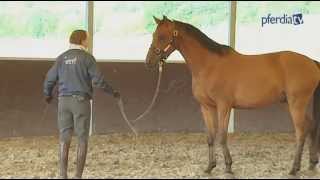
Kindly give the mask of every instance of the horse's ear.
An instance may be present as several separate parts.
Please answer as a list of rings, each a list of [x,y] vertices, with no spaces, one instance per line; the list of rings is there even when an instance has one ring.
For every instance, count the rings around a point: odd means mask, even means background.
[[[154,16],[153,17],[155,22],[158,24],[162,21],[161,20]]]
[[[171,21],[166,17],[168,16],[163,15],[163,21]]]
[[[172,21],[168,18],[166,17],[168,16],[163,15],[163,22],[168,22],[172,23]]]

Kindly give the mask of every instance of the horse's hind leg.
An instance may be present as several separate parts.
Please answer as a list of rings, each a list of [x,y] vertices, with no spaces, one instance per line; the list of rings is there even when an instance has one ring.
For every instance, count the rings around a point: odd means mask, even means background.
[[[213,107],[202,106],[201,109],[204,119],[208,132],[208,137],[207,142],[208,140],[209,154],[209,163],[207,168],[204,172],[209,173],[213,170],[212,169],[216,167],[215,147],[215,142],[216,132],[217,124],[216,126],[217,116],[216,109],[217,108]]]
[[[313,124],[310,125],[311,131],[309,137],[310,138],[309,151],[309,170],[314,170],[319,161],[318,155],[317,138],[317,128],[316,123],[314,118],[313,122],[312,119],[308,116],[307,115],[308,121],[309,121]]]
[[[308,97],[304,98],[300,97],[301,98],[289,98],[289,107],[292,118],[296,133],[296,144],[297,142],[295,156],[292,168],[289,174],[292,175],[296,175],[297,171],[299,171],[301,166],[301,161],[303,150],[304,145],[306,137],[308,134],[310,125],[309,118],[307,118],[306,114],[307,106],[309,101]]]

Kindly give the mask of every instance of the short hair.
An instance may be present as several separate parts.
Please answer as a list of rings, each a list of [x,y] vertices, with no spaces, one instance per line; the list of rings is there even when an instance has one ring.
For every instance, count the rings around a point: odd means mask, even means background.
[[[87,31],[83,30],[76,30],[72,32],[69,39],[69,42],[73,44],[81,45],[82,41],[86,40],[87,36]]]

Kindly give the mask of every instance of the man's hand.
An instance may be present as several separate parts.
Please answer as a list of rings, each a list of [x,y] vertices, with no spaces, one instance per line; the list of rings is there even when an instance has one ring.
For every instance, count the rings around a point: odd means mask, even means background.
[[[52,96],[45,96],[45,99],[46,103],[50,104],[52,100]]]
[[[120,98],[121,97],[119,92],[118,91],[114,91],[113,96],[115,98],[119,100]]]

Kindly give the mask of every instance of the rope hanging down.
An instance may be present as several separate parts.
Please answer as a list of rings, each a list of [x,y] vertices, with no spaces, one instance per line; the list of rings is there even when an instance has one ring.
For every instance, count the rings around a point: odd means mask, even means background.
[[[148,114],[154,105],[157,97],[159,93],[160,86],[162,74],[163,68],[163,63],[164,62],[160,61],[159,66],[159,73],[155,93],[152,100],[150,104],[145,111],[134,120],[133,119],[133,123],[134,123],[141,119]],[[124,110],[124,107],[122,99],[120,98],[119,102],[118,100],[118,105],[121,113],[123,117],[123,118],[126,122],[132,131],[134,133],[137,138],[138,134],[136,130],[127,117],[127,116]]]

